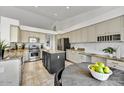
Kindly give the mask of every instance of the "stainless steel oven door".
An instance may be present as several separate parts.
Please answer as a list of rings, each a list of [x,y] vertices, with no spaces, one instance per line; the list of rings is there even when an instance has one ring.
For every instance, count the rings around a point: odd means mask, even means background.
[[[40,52],[29,52],[29,60],[32,61],[39,60],[40,58]]]

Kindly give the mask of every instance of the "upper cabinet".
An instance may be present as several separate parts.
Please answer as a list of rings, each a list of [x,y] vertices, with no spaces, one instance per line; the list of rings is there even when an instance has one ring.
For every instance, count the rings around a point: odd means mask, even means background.
[[[30,36],[30,32],[26,31],[21,31],[21,42],[28,42],[29,36]]]
[[[92,26],[87,27],[87,41],[90,42],[97,42],[96,35],[96,25],[92,25]]]
[[[77,40],[76,31],[72,31],[71,33],[70,31],[70,42],[73,43],[77,43]]]
[[[122,15],[121,17],[117,17],[103,22],[99,23],[96,24],[96,27],[97,37],[96,37],[98,42],[102,42],[100,41],[104,42],[109,41],[109,42],[116,41],[123,41],[122,36],[123,38],[123,32],[122,34],[123,30],[123,20],[121,19],[123,19]]]
[[[103,22],[99,23],[96,24],[96,29],[97,35],[109,35],[116,34],[120,34],[122,26],[122,20],[121,22],[122,17],[116,17],[118,18],[114,18]]]
[[[104,42],[109,41],[111,42],[116,41],[124,41],[124,16],[120,16],[120,17],[113,18],[106,21],[101,22],[93,25],[81,28],[77,30],[73,31],[60,35],[61,38],[66,38],[66,37],[70,39],[70,43],[76,43],[91,42],[97,42],[101,41],[99,42],[104,41]]]
[[[75,37],[75,42],[79,43],[82,42],[82,36],[81,29],[80,29],[76,31],[75,35],[76,39]]]
[[[35,37],[41,39],[39,40],[40,42],[38,43],[45,43],[45,34],[41,33],[34,32],[28,31],[21,31],[21,42],[29,42],[29,37]]]
[[[120,34],[121,33],[122,25],[122,20],[121,22],[122,17],[116,17],[118,18],[114,18],[110,20],[108,20],[108,33],[106,34]]]
[[[1,34],[0,38],[1,40],[5,40],[8,44],[9,45],[11,41],[18,41],[17,37],[13,36],[10,35],[13,34],[11,35],[19,33],[18,32],[18,28],[15,28],[19,26],[19,20],[9,18],[5,17],[0,16],[2,17],[0,17],[1,21],[0,19],[1,26],[0,31],[1,29],[0,33],[1,32],[0,36]],[[14,28],[15,27],[11,28],[12,25],[17,26]],[[11,34],[11,30],[15,30],[12,32]],[[17,40],[14,40],[15,39]]]
[[[46,39],[46,35],[41,33],[40,35],[39,33],[40,43],[45,43],[46,41],[45,37]]]
[[[88,38],[87,27],[86,27],[82,29],[81,30],[81,42],[87,42]]]
[[[108,21],[103,21],[105,22],[97,23],[96,26],[96,30],[97,36],[102,36],[106,35],[107,32],[108,34],[108,29],[109,25],[108,27]]]
[[[20,35],[21,37],[20,33],[20,30],[18,26],[12,26],[11,24],[10,29],[10,42],[20,42],[20,37],[21,39]]]
[[[108,26],[108,31],[107,35],[111,35],[112,39],[112,41],[124,41],[124,39],[122,37],[124,36],[123,33],[123,24],[124,20],[123,22],[122,18],[123,20],[123,16],[115,18],[114,18],[110,20],[108,20],[108,24],[109,28]]]

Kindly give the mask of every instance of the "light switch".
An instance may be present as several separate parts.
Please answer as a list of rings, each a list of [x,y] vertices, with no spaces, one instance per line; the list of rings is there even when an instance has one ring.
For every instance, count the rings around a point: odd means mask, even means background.
[[[58,60],[60,57],[61,56],[58,56]]]

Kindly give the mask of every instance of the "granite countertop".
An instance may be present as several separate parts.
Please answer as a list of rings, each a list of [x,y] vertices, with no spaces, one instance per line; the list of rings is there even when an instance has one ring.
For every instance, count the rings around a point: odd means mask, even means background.
[[[55,50],[42,50],[51,54],[60,53],[65,53],[65,51]]]
[[[18,50],[14,50],[6,51],[5,50],[4,57],[3,61],[14,59],[21,59],[21,56],[22,58],[25,50],[26,49],[20,49]]]
[[[89,56],[93,57],[91,56],[96,57],[98,57],[108,59],[118,61],[124,62],[124,58],[121,57],[121,58],[112,57],[105,55],[92,53],[87,53],[84,51],[80,51],[82,52],[78,54],[80,54]],[[79,51],[81,50],[77,50],[71,49],[70,50],[75,51]]]
[[[113,73],[109,78],[108,80],[104,81],[100,81],[92,77],[92,74],[91,76],[90,72],[88,68],[88,65],[92,63],[84,62],[86,63],[80,63],[71,65],[65,68],[62,74],[62,85],[65,86],[124,86],[124,71],[119,70],[111,68],[111,69]]]

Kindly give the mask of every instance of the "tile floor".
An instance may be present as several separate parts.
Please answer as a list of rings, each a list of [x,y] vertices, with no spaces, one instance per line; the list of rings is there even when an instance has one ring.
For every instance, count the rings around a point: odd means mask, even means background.
[[[49,74],[47,70],[46,70],[42,64],[42,60],[38,60],[40,61],[32,62],[28,62],[24,64],[23,72],[22,81],[22,86],[53,86],[54,84],[54,74]],[[67,60],[65,63],[65,67],[68,67],[66,66],[73,64],[69,62]]]

